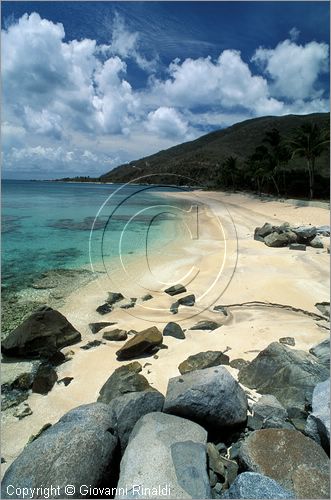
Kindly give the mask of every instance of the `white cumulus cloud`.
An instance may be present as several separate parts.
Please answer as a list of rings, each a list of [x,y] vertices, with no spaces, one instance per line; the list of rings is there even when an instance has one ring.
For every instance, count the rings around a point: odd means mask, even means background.
[[[297,100],[304,99],[311,99],[315,97],[320,97],[321,91],[316,88],[316,84],[320,74],[325,73],[328,69],[328,62],[329,48],[327,44],[313,41],[304,45],[299,45],[293,41],[285,40],[277,45],[274,49],[268,49],[261,47],[257,49],[252,59],[255,62],[259,65],[267,76],[271,79],[272,83],[271,89],[273,94],[278,97]]]

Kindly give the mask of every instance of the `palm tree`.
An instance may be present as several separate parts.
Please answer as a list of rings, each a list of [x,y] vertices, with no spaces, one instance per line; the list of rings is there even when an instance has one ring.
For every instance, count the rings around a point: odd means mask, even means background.
[[[223,172],[228,179],[229,175],[231,177],[233,192],[235,189],[235,182],[237,174],[237,158],[231,156],[227,158],[226,159],[223,165]]]
[[[286,194],[286,181],[285,172],[287,164],[291,157],[289,150],[287,146],[278,129],[274,128],[266,132],[263,141],[268,146],[270,167],[270,177],[275,186],[278,197],[280,194],[279,187],[276,178],[282,173],[284,194]]]
[[[321,130],[316,124],[310,123],[304,123],[297,131],[293,139],[289,141],[292,152],[292,159],[296,156],[305,158],[309,177],[309,198],[313,199],[314,189],[315,165],[316,160],[327,147],[330,141],[327,130]]]

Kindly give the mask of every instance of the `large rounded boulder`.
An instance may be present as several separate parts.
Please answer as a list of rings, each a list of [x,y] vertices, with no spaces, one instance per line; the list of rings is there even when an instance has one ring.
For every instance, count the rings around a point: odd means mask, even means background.
[[[222,365],[195,371],[170,379],[169,382],[163,411],[195,421],[209,430],[219,431],[242,425],[246,422],[247,416],[247,398],[243,390],[238,383]]]
[[[33,488],[42,488],[45,493],[47,488],[52,488],[52,498],[64,499],[69,498],[87,498],[81,489],[82,485],[89,485],[93,487],[106,487],[112,485],[115,452],[118,440],[115,425],[114,414],[107,404],[94,403],[75,408],[63,416],[57,423],[46,430],[36,439],[25,447],[22,452],[5,473],[2,483],[2,499],[13,498],[12,486],[14,486],[18,499],[24,498],[24,488],[31,492]],[[34,498],[45,498],[44,494],[39,491]],[[71,485],[71,490],[66,489],[66,485]]]

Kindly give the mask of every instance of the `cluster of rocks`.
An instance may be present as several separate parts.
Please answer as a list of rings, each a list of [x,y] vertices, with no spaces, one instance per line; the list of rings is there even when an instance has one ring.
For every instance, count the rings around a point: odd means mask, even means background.
[[[310,246],[319,249],[324,247],[322,236],[330,237],[330,226],[318,226],[318,227],[309,225],[303,226],[291,226],[287,221],[280,226],[276,226],[266,222],[262,227],[257,227],[254,232],[254,239],[263,242],[270,247],[288,247],[293,250],[306,250],[306,246]]]
[[[125,298],[121,293],[115,292],[108,292],[108,298],[104,303],[97,307],[96,311],[100,314],[103,315],[111,313],[115,308],[129,309],[135,307],[138,300],[137,298]],[[191,307],[195,305],[195,294],[190,294],[179,298],[175,302],[171,304],[170,309],[171,314],[177,314],[180,306],[184,306]],[[184,285],[180,284],[176,284],[164,290],[164,292],[172,297],[177,295],[186,293],[187,291]],[[154,297],[150,293],[140,298],[140,301],[143,302],[150,300]]]
[[[310,353],[296,350],[283,343],[273,342],[251,362],[242,365],[239,371],[239,384],[227,369],[230,358],[220,351],[207,351],[187,358],[180,366],[181,375],[170,379],[165,397],[153,388],[142,374],[142,365],[137,361],[123,365],[114,371],[100,390],[97,402],[81,406],[70,411],[53,426],[48,425],[29,442],[20,455],[6,471],[2,484],[2,498],[11,498],[8,485],[36,487],[59,487],[53,498],[98,498],[103,488],[103,496],[119,498],[303,498],[329,498],[329,460],[328,456],[330,429],[329,394],[329,370],[325,344],[314,347]],[[253,400],[244,386],[259,392],[262,396]],[[64,488],[68,483],[74,488],[74,496]],[[82,485],[89,485],[89,493],[81,489]],[[155,339],[160,338],[160,332],[154,330]]]

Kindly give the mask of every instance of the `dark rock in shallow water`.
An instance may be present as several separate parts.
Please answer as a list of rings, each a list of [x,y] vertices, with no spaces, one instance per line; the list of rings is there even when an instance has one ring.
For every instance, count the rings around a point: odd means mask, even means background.
[[[163,337],[160,331],[154,326],[142,331],[137,334],[132,338],[125,343],[123,347],[116,352],[118,359],[123,360],[130,359],[147,353],[151,353],[154,348],[162,344]]]
[[[24,403],[24,407],[22,408],[17,408],[13,415],[13,416],[18,418],[20,420],[26,417],[31,415],[33,413],[30,407],[27,403]]]
[[[319,362],[326,366],[328,369],[330,366],[330,338],[326,339],[320,343],[312,347],[309,351],[309,352],[317,358]]]
[[[141,364],[137,362],[134,362],[127,365],[117,368],[104,384],[100,391],[98,399],[99,402],[109,403],[115,398],[124,394],[142,391],[155,391],[149,384],[146,378],[139,373],[142,369]]]
[[[174,322],[169,322],[165,327],[163,331],[163,336],[171,336],[178,339],[185,339],[185,335],[180,325]]]
[[[34,373],[30,372],[26,372],[21,374],[15,379],[11,385],[12,388],[24,391],[31,389],[33,382],[34,377]]]
[[[106,303],[101,305],[95,310],[100,314],[103,315],[110,313],[112,310],[112,306],[110,304]]]
[[[53,387],[58,378],[57,373],[51,365],[47,364],[43,364],[39,366],[34,379],[32,387],[32,392],[41,394],[46,395]]]
[[[323,449],[313,441],[297,431],[284,429],[265,429],[252,432],[245,440],[240,448],[239,459],[242,468],[265,475],[277,481],[283,487],[293,492],[297,498],[329,498],[329,460]]]
[[[114,498],[147,498],[143,491],[147,488],[163,489],[163,494],[160,490],[148,496],[152,498],[210,498],[210,487],[206,467],[206,443],[207,433],[202,427],[190,421],[162,413],[156,412],[147,414],[138,421],[134,428],[124,455],[122,459],[120,477],[117,487],[118,494]],[[140,485],[142,489],[141,493],[133,493],[131,485]]]
[[[229,365],[229,357],[220,351],[206,351],[190,356],[184,361],[179,365],[178,369],[181,374],[187,373],[193,371],[207,368],[220,365]]]
[[[284,489],[279,483],[269,477],[253,472],[244,472],[238,476],[229,489],[229,490],[224,493],[221,498],[228,499],[280,499],[295,498],[294,494],[288,490]]]
[[[212,321],[210,321],[202,320],[193,326],[188,329],[191,330],[207,330],[211,331],[216,329],[222,326],[222,325],[216,322]]]
[[[92,348],[100,346],[103,342],[99,340],[94,340],[89,342],[83,346],[80,347],[80,349],[84,350],[88,350]]]
[[[294,408],[305,410],[307,403],[311,403],[313,390],[316,384],[324,380],[329,376],[327,368],[320,363],[317,358],[310,354],[303,351],[295,350],[277,342],[275,342],[259,353],[257,357],[246,367],[242,368],[239,373],[239,382],[252,389],[256,389],[260,394],[270,394],[276,397],[286,409]]]
[[[102,336],[105,340],[114,341],[123,341],[127,339],[128,335],[127,336],[127,331],[120,329],[115,329],[113,330],[105,331]]]
[[[282,345],[283,344],[291,346],[295,346],[295,339],[292,337],[283,337],[279,339],[279,341]]]
[[[94,487],[109,485],[113,477],[113,464],[117,442],[117,437],[114,427],[114,416],[108,405],[95,403],[75,408],[63,416],[57,423],[46,430],[36,439],[26,446],[20,455],[11,465],[6,472],[2,482],[2,499],[11,498],[9,485],[15,485],[15,488],[21,488],[22,493],[14,498],[24,499],[23,492],[25,487],[36,488],[41,486],[45,489],[53,487],[52,498],[85,498],[80,489],[82,485],[88,485]],[[71,493],[65,490],[65,485],[72,485]]]
[[[106,302],[112,305],[119,301],[123,300],[125,298],[121,293],[117,292],[108,292],[108,298]]]
[[[6,356],[25,357],[45,354],[80,341],[81,335],[65,317],[57,311],[47,306],[43,306],[37,310],[30,316],[19,326],[8,335],[2,342],[1,350]]]
[[[213,431],[220,431],[240,425],[244,425],[247,418],[247,399],[245,393],[238,383],[223,366],[218,366],[184,374],[169,380],[167,392],[164,407],[164,412],[173,414],[190,419],[202,425],[207,429]]]
[[[185,287],[183,285],[179,284],[172,286],[166,289],[165,292],[166,293],[169,295],[173,296],[179,294],[183,293],[187,291]]]
[[[164,400],[164,396],[157,391],[140,391],[124,394],[111,400],[110,405],[111,409],[113,409],[117,420],[117,430],[120,442],[122,455],[123,454],[127,445],[131,433],[137,421],[146,414],[153,412],[162,411]]]
[[[90,323],[89,326],[92,333],[95,334],[99,332],[102,329],[108,326],[112,326],[118,323],[114,322],[97,322],[95,323]]]
[[[19,404],[24,401],[28,398],[28,394],[25,390],[24,392],[16,389],[5,391],[2,385],[1,392],[1,411],[4,411],[11,407],[19,405]]]
[[[308,417],[305,429],[305,433],[324,448],[328,454],[330,450],[330,378],[324,382],[317,384],[313,393],[312,408],[312,412]]]
[[[292,243],[289,245],[289,249],[291,250],[306,251],[306,246],[305,244],[297,243]]]

